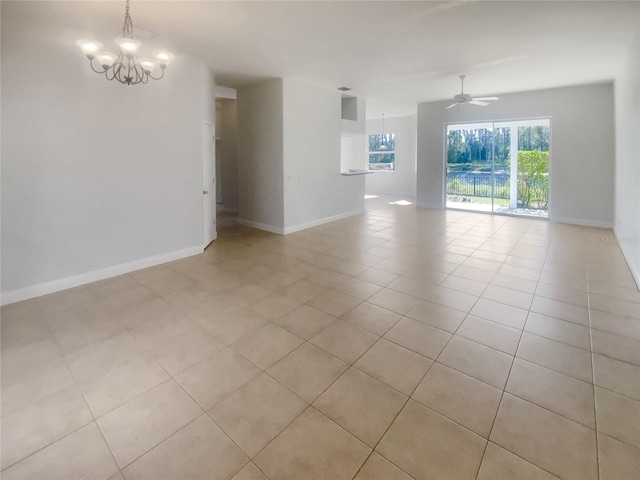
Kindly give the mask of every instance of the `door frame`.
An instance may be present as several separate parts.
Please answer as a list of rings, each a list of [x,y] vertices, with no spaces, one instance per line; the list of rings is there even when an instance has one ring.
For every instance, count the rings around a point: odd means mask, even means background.
[[[216,183],[215,172],[215,124],[209,121],[203,121],[201,127],[201,142],[202,146],[201,157],[201,180],[200,184],[201,208],[201,241],[203,250],[212,242],[217,238],[215,190]],[[208,197],[212,203],[212,213],[213,233],[212,238],[208,238],[208,224],[205,218],[205,196],[204,192],[206,188],[205,183],[205,162],[209,162],[211,171],[213,175],[213,191],[209,192]],[[206,149],[205,136],[211,137],[211,152],[210,159]]]

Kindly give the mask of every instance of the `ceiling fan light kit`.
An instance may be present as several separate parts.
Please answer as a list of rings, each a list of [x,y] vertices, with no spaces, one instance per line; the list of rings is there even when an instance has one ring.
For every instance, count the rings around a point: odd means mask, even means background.
[[[478,106],[486,106],[490,105],[489,101],[499,100],[499,98],[494,96],[490,97],[473,97],[470,95],[464,93],[464,80],[466,77],[466,75],[459,75],[461,82],[461,93],[454,96],[454,103],[453,103],[446,107],[446,109],[450,109],[459,105],[466,104],[470,104]]]
[[[76,43],[89,60],[91,69],[97,73],[104,74],[108,81],[115,80],[125,85],[147,84],[149,79],[159,80],[164,77],[165,69],[174,55],[166,51],[156,51],[152,52],[154,59],[145,58],[139,59],[136,55],[141,43],[134,34],[132,20],[130,13],[130,0],[126,0],[125,16],[122,31],[117,37],[115,41],[121,49],[118,55],[108,52],[100,52],[103,44],[93,40],[80,40]],[[160,68],[160,74],[156,76],[151,75],[157,64]],[[94,60],[98,63],[100,68],[94,67]]]

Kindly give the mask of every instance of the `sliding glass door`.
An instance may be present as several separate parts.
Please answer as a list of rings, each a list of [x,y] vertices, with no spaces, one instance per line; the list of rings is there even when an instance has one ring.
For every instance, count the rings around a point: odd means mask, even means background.
[[[535,119],[535,120],[453,124],[447,126],[446,190],[446,208],[547,217],[548,203],[549,119]]]

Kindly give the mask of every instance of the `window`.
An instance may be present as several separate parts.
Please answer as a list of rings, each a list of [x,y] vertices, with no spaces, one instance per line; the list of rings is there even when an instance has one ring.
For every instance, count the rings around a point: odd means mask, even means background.
[[[369,146],[368,150],[369,154],[369,159],[368,164],[369,170],[378,171],[395,171],[395,134],[376,134],[374,135],[369,135]]]

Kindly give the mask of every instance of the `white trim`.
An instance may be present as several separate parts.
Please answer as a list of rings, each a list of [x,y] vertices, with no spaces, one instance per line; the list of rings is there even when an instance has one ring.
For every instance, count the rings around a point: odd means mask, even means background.
[[[238,218],[238,222],[239,224],[262,230],[281,235],[285,235],[284,228],[261,223],[252,221],[247,219]]]
[[[284,232],[285,235],[317,226],[346,218],[365,213],[365,208],[360,209],[324,218],[304,223],[289,227],[285,227]]]
[[[582,226],[604,228],[613,228],[613,222],[607,222],[597,221],[586,219],[581,219],[565,217],[557,217],[550,214],[548,218],[549,221],[555,223],[562,223]]]
[[[638,289],[640,290],[640,270],[638,270],[637,266],[633,264],[631,260],[633,257],[631,253],[626,251],[627,248],[631,248],[629,243],[623,242],[618,242],[618,246],[619,246],[622,252],[625,259],[627,265],[630,271]],[[614,228],[614,234],[617,240],[618,234]]]
[[[304,223],[288,227],[278,227],[257,222],[245,219],[238,219],[238,223],[251,227],[281,235],[285,235],[335,221],[356,215],[363,214],[365,210],[363,209],[356,210]]]
[[[205,249],[201,246],[198,246],[166,253],[100,269],[26,287],[2,293],[0,303],[1,305],[5,305],[60,291],[139,270],[170,262],[202,253]]]

